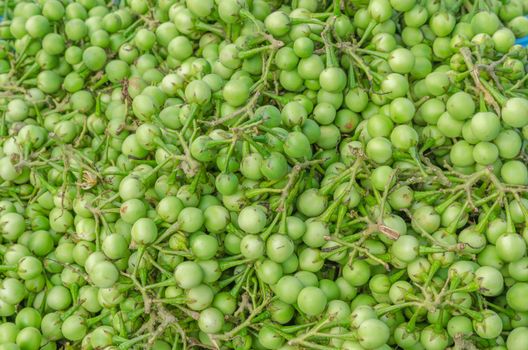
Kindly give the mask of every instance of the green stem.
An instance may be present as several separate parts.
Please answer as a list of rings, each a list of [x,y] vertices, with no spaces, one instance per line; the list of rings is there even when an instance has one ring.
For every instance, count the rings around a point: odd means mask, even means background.
[[[496,88],[487,81],[484,79],[480,78],[481,83],[488,91],[499,104],[500,106],[504,106],[507,100],[507,98],[500,93]]]
[[[219,262],[219,267],[221,271],[224,271],[230,268],[245,264],[251,263],[254,260],[250,259],[242,259],[244,260],[227,261],[223,261]]]
[[[108,76],[105,74],[93,85],[92,89],[95,90],[102,86],[103,85],[107,82],[108,82]]]
[[[450,225],[446,228],[446,232],[450,234],[454,234],[456,231],[458,227],[458,225],[463,216],[467,214],[467,208],[470,202],[466,201],[463,206],[459,211],[457,216]]]
[[[415,302],[407,302],[399,304],[391,305],[375,309],[377,315],[380,316],[390,312],[402,309],[408,307],[417,306]]]
[[[17,269],[17,265],[0,265],[0,272],[11,271],[15,271]]]
[[[251,49],[243,51],[241,51],[238,53],[238,57],[241,59],[246,59],[256,55],[264,51],[266,51],[274,48],[275,46],[271,44],[269,45],[267,45]]]
[[[35,71],[38,70],[39,67],[37,63],[33,63],[26,71],[17,81],[17,85],[21,83],[23,81],[30,75]]]
[[[117,347],[121,350],[125,350],[138,343],[145,339],[149,338],[152,334],[148,333],[136,337],[132,339],[128,340],[126,338],[122,338],[118,336],[114,336],[112,340],[119,342],[123,342]]]
[[[191,107],[189,115],[188,114],[187,119],[180,132],[182,136],[183,135],[184,135],[187,130],[196,116],[198,108],[198,105],[194,104],[191,104]]]
[[[215,34],[223,38],[226,36],[225,32],[220,28],[217,27],[213,25],[208,24],[203,22],[198,21],[194,24],[196,28],[201,30],[210,32]]]
[[[506,214],[507,230],[506,232],[516,232],[515,230],[515,226],[512,218],[511,213],[510,205],[508,201],[505,201],[504,207],[505,207]],[[518,204],[521,206],[524,204],[521,202]]]
[[[263,232],[260,235],[263,241],[266,241],[269,236],[270,236],[276,225],[282,213],[278,211],[273,220],[266,230]]]
[[[361,47],[363,43],[366,41],[377,24],[375,21],[371,21],[368,25],[363,34],[360,40],[357,45],[359,47]]]
[[[341,15],[340,2],[340,0],[333,0],[333,12],[336,17]]]

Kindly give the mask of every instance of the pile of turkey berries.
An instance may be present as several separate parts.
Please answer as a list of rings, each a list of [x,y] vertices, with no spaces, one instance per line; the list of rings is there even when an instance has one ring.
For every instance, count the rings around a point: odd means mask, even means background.
[[[528,50],[515,42],[528,35],[528,0],[268,0],[0,0],[0,275],[0,350],[254,349],[375,350],[526,350],[528,346],[528,141]]]

